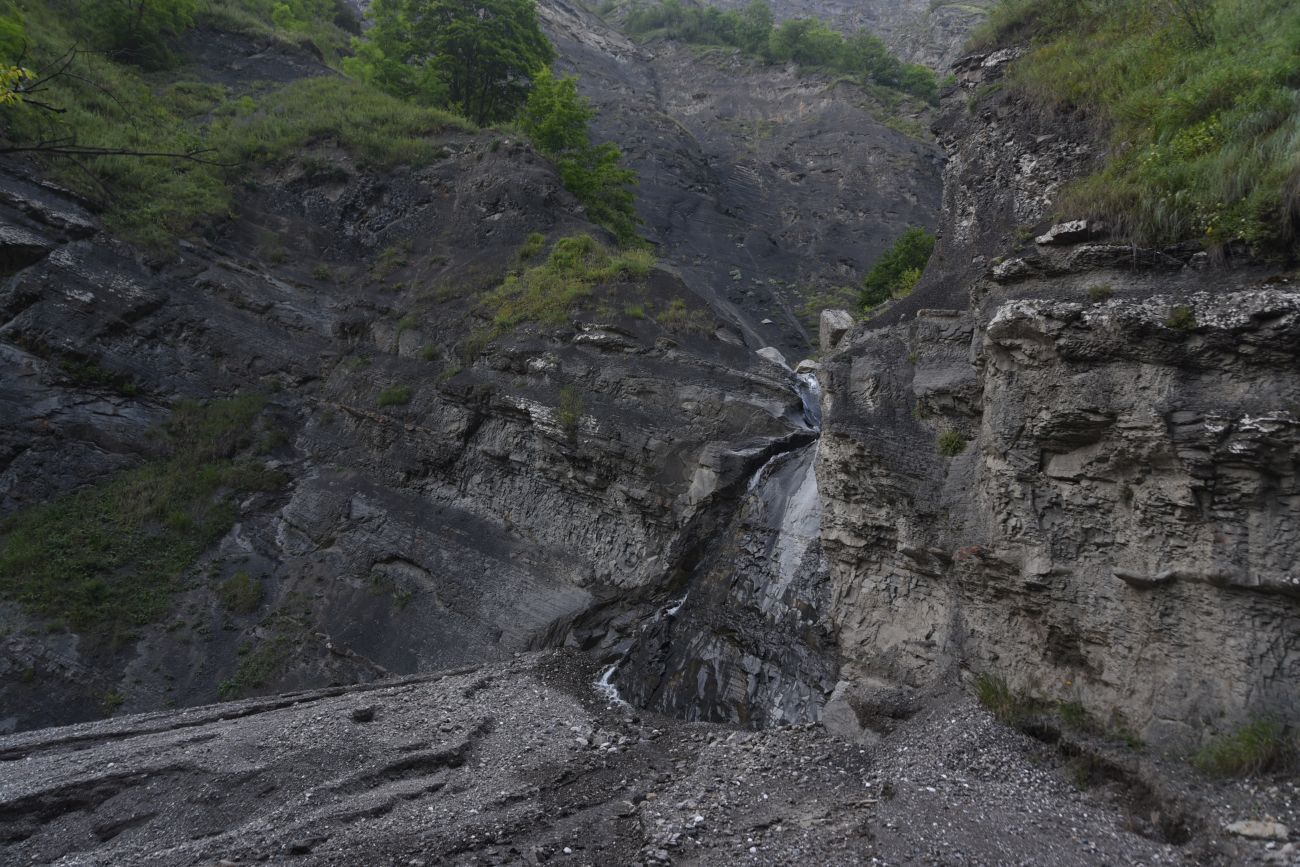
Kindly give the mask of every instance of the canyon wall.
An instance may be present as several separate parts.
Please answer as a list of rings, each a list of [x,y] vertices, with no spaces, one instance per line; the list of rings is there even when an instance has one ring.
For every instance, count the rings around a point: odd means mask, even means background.
[[[1186,744],[1261,716],[1300,716],[1300,580],[1295,573],[1300,445],[1300,295],[1288,278],[1242,254],[1215,264],[1195,247],[1149,250],[1118,244],[1097,223],[1051,227],[1050,212],[1062,185],[1094,163],[1100,148],[1074,116],[1055,116],[987,85],[1014,57],[1005,52],[966,60],[937,129],[949,153],[938,250],[917,292],[857,328],[825,363],[825,426],[818,469],[824,506],[822,541],[831,563],[845,699],[868,724],[882,697],[908,693],[963,671],[1006,680],[1010,687],[1050,701],[1081,704],[1099,724],[1165,745]]]

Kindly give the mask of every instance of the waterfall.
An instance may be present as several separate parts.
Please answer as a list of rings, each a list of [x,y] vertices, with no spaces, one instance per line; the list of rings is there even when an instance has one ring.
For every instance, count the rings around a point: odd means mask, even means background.
[[[689,594],[649,618],[622,657],[603,672],[598,687],[610,698],[692,719],[733,722],[756,727],[775,723],[816,720],[836,677],[833,637],[822,615],[830,607],[827,565],[820,544],[821,507],[815,468],[817,442],[771,456],[751,475],[730,523],[713,539],[688,578]],[[820,431],[820,384],[813,373],[792,376],[792,388],[799,396],[803,412],[793,420],[808,430]]]

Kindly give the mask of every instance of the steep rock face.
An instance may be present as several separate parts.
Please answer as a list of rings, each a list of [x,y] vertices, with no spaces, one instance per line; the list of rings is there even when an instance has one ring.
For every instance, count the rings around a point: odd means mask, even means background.
[[[1005,678],[1014,689],[1084,706],[1099,722],[1165,745],[1194,743],[1206,730],[1225,730],[1261,714],[1294,719],[1300,712],[1300,589],[1294,571],[1298,450],[1296,337],[1300,322],[1300,293],[1246,263],[1214,271],[1192,250],[1145,251],[1109,246],[1083,230],[1025,242],[1043,232],[1057,190],[1094,159],[1084,136],[1063,142],[1052,129],[1072,120],[1041,118],[1006,95],[968,110],[966,103],[1011,55],[964,63],[962,89],[941,125],[952,149],[937,256],[916,294],[858,330],[826,366],[825,426],[819,468],[824,500],[823,543],[830,558],[844,677],[855,689],[857,707],[870,707],[873,694],[930,685],[955,666]],[[991,257],[998,246],[1015,251],[1002,263]]]
[[[740,321],[751,347],[777,346],[792,364],[815,342],[815,323],[800,320],[801,309],[814,292],[854,285],[873,260],[909,226],[932,226],[940,195],[941,155],[932,144],[899,132],[884,123],[917,122],[917,117],[898,119],[856,85],[785,66],[768,66],[730,51],[665,43],[635,44],[592,13],[559,0],[549,0],[540,10],[561,57],[559,69],[578,74],[581,90],[600,112],[592,127],[597,138],[617,142],[639,175],[638,212],[662,256],[715,308]]]
[[[729,520],[729,500],[765,458],[765,449],[797,430],[802,408],[789,374],[756,365],[733,323],[722,323],[667,271],[602,285],[578,317],[555,325],[529,324],[468,350],[467,339],[492,323],[480,300],[504,275],[530,231],[556,238],[592,231],[550,165],[525,145],[490,134],[445,133],[436,138],[444,156],[428,168],[381,173],[364,169],[327,142],[240,190],[239,217],[163,261],[150,261],[105,235],[76,199],[11,166],[0,184],[4,222],[11,227],[9,275],[0,289],[0,503],[12,513],[157,457],[159,442],[151,433],[177,401],[261,391],[268,439],[257,461],[287,476],[285,487],[242,500],[234,527],[179,579],[168,617],[111,643],[64,627],[9,601],[1,608],[4,727],[27,727],[99,716],[106,696],[130,709],[215,699],[221,683],[236,691],[354,680],[498,658],[532,645],[564,640],[572,617],[615,596],[629,613],[667,593],[660,584],[714,524]],[[220,584],[241,571],[254,578],[263,601],[251,612],[230,611],[219,599]],[[681,322],[655,319],[676,298]],[[276,67],[288,79],[311,64]]]

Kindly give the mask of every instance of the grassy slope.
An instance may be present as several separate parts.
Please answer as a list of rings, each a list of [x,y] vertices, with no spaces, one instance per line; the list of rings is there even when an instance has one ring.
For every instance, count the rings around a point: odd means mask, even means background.
[[[71,69],[76,75],[57,79],[42,95],[43,100],[64,110],[59,115],[30,106],[6,107],[4,138],[24,142],[73,137],[78,145],[182,153],[202,148],[202,161],[116,156],[72,159],[46,158],[47,168],[56,177],[102,206],[105,226],[128,241],[163,251],[211,221],[227,216],[233,206],[227,185],[246,175],[250,164],[283,160],[310,142],[331,138],[352,152],[364,166],[387,167],[399,164],[421,165],[435,158],[429,134],[450,128],[471,129],[470,125],[450,113],[409,105],[356,81],[332,75],[296,82],[250,97],[234,97],[224,86],[180,79],[168,69],[148,71],[90,52],[78,55]],[[21,23],[28,46],[22,63],[40,76],[72,46],[95,46],[100,35],[80,24],[72,0],[20,0],[0,6],[0,18]],[[286,32],[271,25],[269,5],[256,0],[220,0],[204,8],[197,21],[296,43],[308,38],[336,52],[345,35],[329,22],[316,21],[302,31]]]
[[[1156,244],[1200,237],[1211,247],[1240,238],[1258,250],[1278,255],[1294,254],[1300,222],[1300,6],[1291,0],[1205,0],[1210,41],[1198,40],[1190,26],[1162,4],[1136,0],[1004,0],[975,39],[985,47],[1026,41],[1031,52],[1014,66],[1008,83],[1044,105],[1087,110],[1109,135],[1111,154],[1103,170],[1071,188],[1061,210],[1109,220],[1138,242]]]

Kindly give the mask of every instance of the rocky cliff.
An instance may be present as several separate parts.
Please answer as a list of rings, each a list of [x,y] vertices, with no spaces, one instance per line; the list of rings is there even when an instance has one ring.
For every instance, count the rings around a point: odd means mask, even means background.
[[[1131,732],[1163,747],[1186,746],[1260,716],[1300,719],[1300,585],[1296,577],[1297,360],[1300,296],[1290,278],[1243,255],[1213,264],[1195,248],[1140,249],[1110,241],[1103,225],[1080,223],[1051,227],[1055,193],[1099,156],[1086,128],[1074,117],[1045,114],[992,84],[1015,55],[1004,52],[962,61],[958,86],[936,128],[949,154],[938,250],[917,292],[854,331],[825,366],[825,428],[817,465],[824,507],[822,541],[830,559],[845,701],[868,723],[879,700],[935,684],[956,669],[1006,680],[1013,690],[1082,708],[1103,728]]]

